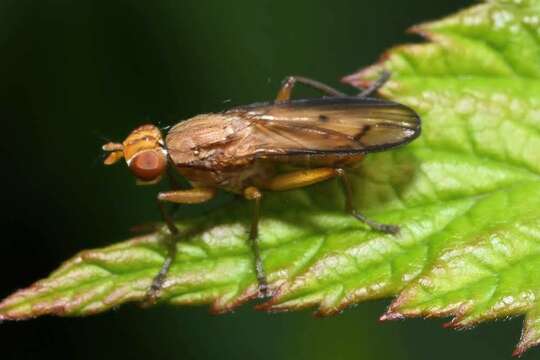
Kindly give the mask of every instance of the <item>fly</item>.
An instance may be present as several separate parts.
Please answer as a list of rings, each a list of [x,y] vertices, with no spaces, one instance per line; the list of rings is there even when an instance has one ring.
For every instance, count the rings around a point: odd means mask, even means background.
[[[291,76],[285,79],[275,101],[241,106],[219,113],[202,114],[181,122],[172,127],[164,139],[160,130],[155,125],[143,125],[133,130],[122,143],[106,143],[102,149],[110,153],[103,163],[110,165],[124,159],[139,184],[153,184],[159,182],[169,166],[190,182],[192,189],[161,192],[157,195],[160,212],[171,234],[167,258],[148,291],[148,300],[153,303],[157,298],[175,255],[179,232],[165,206],[166,203],[183,204],[203,203],[213,198],[219,188],[238,194],[255,204],[249,237],[254,257],[255,271],[261,296],[268,296],[268,286],[257,239],[260,207],[264,191],[284,191],[304,187],[334,178],[339,178],[344,191],[346,212],[376,231],[392,234],[398,233],[399,226],[379,223],[366,217],[355,208],[347,170],[362,160],[367,153],[386,150],[409,142],[419,136],[421,129],[421,120],[413,110],[398,103],[371,97],[388,79],[389,73],[383,73],[380,79],[356,96],[348,96],[326,85],[311,79]],[[291,100],[291,93],[296,82],[319,90],[329,96],[316,99]],[[277,164],[291,164],[299,169],[286,173],[279,173]]]

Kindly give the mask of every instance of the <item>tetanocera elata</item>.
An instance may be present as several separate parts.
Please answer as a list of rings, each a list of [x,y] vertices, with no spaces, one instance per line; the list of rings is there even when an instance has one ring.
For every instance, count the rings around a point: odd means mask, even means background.
[[[420,117],[411,109],[398,103],[371,97],[390,76],[386,72],[372,86],[356,96],[348,96],[326,85],[311,79],[293,76],[286,78],[275,101],[236,107],[220,113],[202,114],[181,122],[171,128],[164,139],[159,129],[153,125],[144,125],[137,128],[121,143],[107,143],[102,150],[109,152],[104,164],[114,164],[123,158],[140,184],[152,184],[158,182],[170,166],[192,184],[191,189],[160,192],[157,197],[162,216],[170,231],[168,256],[148,292],[148,301],[155,302],[175,255],[176,242],[181,236],[171,217],[166,210],[165,203],[194,204],[208,201],[214,197],[218,188],[239,194],[254,204],[254,213],[249,236],[255,260],[255,269],[261,296],[267,296],[268,288],[257,240],[260,203],[265,191],[283,191],[307,186],[333,178],[340,178],[345,196],[345,210],[375,231],[394,234],[400,230],[398,226],[379,223],[366,217],[355,209],[347,169],[360,162],[367,153],[386,150],[409,142],[419,136],[421,129]],[[306,84],[330,96],[316,99],[290,100],[295,83]],[[277,165],[285,163],[298,167],[294,172],[280,173]]]

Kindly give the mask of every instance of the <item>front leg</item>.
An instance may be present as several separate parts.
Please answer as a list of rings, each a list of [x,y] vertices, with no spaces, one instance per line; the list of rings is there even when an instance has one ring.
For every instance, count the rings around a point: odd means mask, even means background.
[[[192,204],[203,203],[211,199],[215,196],[216,190],[212,188],[195,188],[187,190],[177,190],[164,192],[160,192],[157,197],[159,207],[162,217],[172,235],[165,238],[167,249],[167,256],[159,272],[154,278],[147,294],[146,304],[151,304],[155,303],[161,290],[168,272],[176,256],[176,244],[178,240],[179,231],[165,206],[166,202],[177,204]]]

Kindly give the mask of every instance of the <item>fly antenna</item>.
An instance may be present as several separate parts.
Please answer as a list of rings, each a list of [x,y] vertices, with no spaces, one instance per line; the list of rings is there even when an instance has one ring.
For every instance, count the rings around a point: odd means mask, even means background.
[[[105,158],[104,163],[106,165],[111,165],[117,162],[124,157],[124,151],[123,153],[124,148],[123,144],[119,143],[110,142],[102,146],[102,150],[111,153]]]
[[[123,144],[119,143],[110,142],[102,146],[102,150],[108,152],[123,151],[123,148],[124,150]]]

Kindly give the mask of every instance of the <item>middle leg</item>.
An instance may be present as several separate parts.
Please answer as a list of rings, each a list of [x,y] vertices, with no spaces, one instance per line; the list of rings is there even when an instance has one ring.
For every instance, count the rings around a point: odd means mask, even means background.
[[[260,252],[258,240],[258,227],[260,216],[260,207],[262,196],[261,190],[253,186],[245,188],[243,195],[248,200],[253,201],[254,207],[253,217],[250,230],[249,237],[250,244],[254,258],[255,266],[255,271],[260,293],[262,297],[268,297],[268,284]]]
[[[194,204],[206,202],[214,197],[216,192],[214,188],[192,188],[194,189],[168,191],[159,193],[157,198],[160,211],[163,219],[168,227],[170,234],[166,239],[167,255],[163,264],[159,272],[154,278],[147,294],[146,304],[151,304],[155,303],[162,288],[168,272],[176,256],[176,244],[178,240],[179,231],[170,215],[165,207],[165,202],[170,202],[176,204]]]
[[[257,188],[252,185],[244,189],[243,195],[248,200],[253,201],[254,209],[249,238],[254,258],[256,276],[258,283],[261,296],[268,297],[268,284],[260,251],[258,239],[258,227],[260,216],[260,208],[262,196],[262,192]],[[321,168],[312,170],[302,171],[281,175],[264,182],[261,186],[269,190],[279,191],[292,189],[305,186],[331,178],[335,176],[335,170],[330,168]]]

